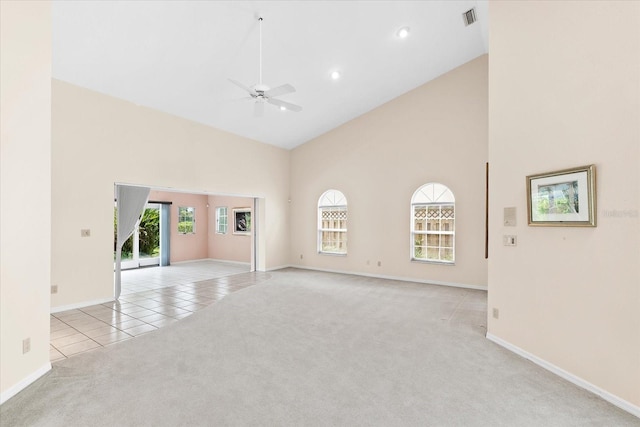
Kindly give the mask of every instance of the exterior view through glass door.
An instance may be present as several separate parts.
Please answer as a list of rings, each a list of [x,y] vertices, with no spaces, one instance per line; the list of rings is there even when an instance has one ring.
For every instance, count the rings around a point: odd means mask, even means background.
[[[149,204],[146,205],[145,211],[136,225],[134,233],[125,243],[122,249],[122,256],[121,269],[128,269],[156,265],[160,265],[160,217],[161,213],[160,204]],[[115,230],[117,225],[114,218],[114,260],[115,258]]]

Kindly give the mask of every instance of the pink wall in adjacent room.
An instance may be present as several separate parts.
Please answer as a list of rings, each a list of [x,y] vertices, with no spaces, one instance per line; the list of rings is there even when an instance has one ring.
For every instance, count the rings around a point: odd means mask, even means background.
[[[170,263],[207,259],[251,263],[251,236],[233,234],[233,209],[253,207],[253,198],[248,198],[225,196],[218,196],[151,190],[149,202],[171,202],[170,239]],[[196,214],[196,234],[183,234],[177,232],[178,218],[178,210],[180,206],[194,207]],[[217,206],[226,206],[228,210],[228,220],[229,228],[227,234],[216,234],[216,210]]]
[[[171,232],[170,237],[170,262],[172,263],[184,261],[205,259],[209,258],[208,253],[208,237],[209,233],[207,208],[208,196],[203,195],[173,192],[151,191],[149,201],[155,201],[172,202],[170,210],[171,214],[170,227]],[[195,212],[196,232],[193,234],[186,234],[178,233],[178,207],[195,207]]]
[[[220,260],[251,263],[251,236],[233,234],[233,209],[238,208],[249,208],[253,206],[253,199],[247,198],[224,196],[209,196],[209,258]],[[216,207],[228,207],[228,231],[225,235],[216,233]]]

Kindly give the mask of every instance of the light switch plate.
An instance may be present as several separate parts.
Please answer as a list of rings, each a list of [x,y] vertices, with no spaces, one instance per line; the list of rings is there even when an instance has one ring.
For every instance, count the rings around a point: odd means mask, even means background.
[[[517,246],[517,236],[513,235],[504,235],[503,238],[503,245],[506,246]]]

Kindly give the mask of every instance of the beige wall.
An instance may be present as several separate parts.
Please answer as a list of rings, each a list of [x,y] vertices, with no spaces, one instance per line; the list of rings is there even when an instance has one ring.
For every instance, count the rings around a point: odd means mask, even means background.
[[[487,157],[487,56],[482,56],[292,151],[291,184],[291,264],[309,267],[482,287],[486,286],[487,266],[484,258],[485,164]],[[410,262],[410,201],[415,189],[428,182],[439,182],[449,186],[456,198],[456,266]],[[332,188],[342,191],[348,199],[348,255],[344,257],[317,254],[317,204],[321,193]]]
[[[0,177],[1,190],[0,243],[0,404],[49,369],[49,326],[51,243],[51,169],[50,161],[51,145],[51,6],[50,2],[2,2],[0,4],[0,128],[1,132]],[[28,337],[31,341],[31,350],[23,355],[22,342]]]
[[[640,2],[629,2],[570,2],[490,2],[489,157],[491,168],[491,205],[489,276],[489,310],[499,307],[499,319],[489,318],[489,333],[638,407],[640,403],[640,35]],[[597,167],[598,228],[536,228],[527,226],[525,175],[592,163]],[[517,207],[518,227],[502,227],[503,207]],[[503,247],[500,239],[503,234],[518,234],[518,247]]]
[[[227,196],[209,196],[209,240],[208,255],[211,259],[248,263],[251,263],[251,236],[233,234],[233,209],[238,208],[252,208],[253,204],[253,199]],[[217,207],[228,207],[228,231],[225,235],[216,233],[216,218],[215,216]]]
[[[48,336],[49,284],[58,284],[60,293],[52,298],[54,308],[112,297],[113,182],[138,184],[207,193],[235,193],[261,197],[258,216],[265,231],[257,243],[262,267],[273,268],[291,263],[312,267],[483,286],[488,282],[483,253],[484,163],[488,156],[491,166],[489,309],[500,309],[500,319],[489,318],[489,334],[560,368],[633,405],[640,406],[640,123],[640,2],[582,2],[578,9],[573,2],[492,2],[489,69],[484,56],[296,149],[291,153],[54,80],[50,81],[50,5],[45,2],[0,2],[2,169],[1,191],[0,384],[2,401],[48,368]],[[532,228],[526,226],[525,175],[591,163],[598,167],[598,228]],[[454,267],[409,263],[409,199],[416,188],[429,181],[441,181],[453,190],[457,199],[457,263]],[[316,254],[316,202],[321,193],[330,187],[343,191],[349,199],[349,255],[343,258]],[[513,206],[518,209],[518,226],[502,227],[502,209]],[[502,247],[502,234],[518,234],[517,247]],[[22,339],[31,337],[32,351],[22,355]],[[228,154],[239,147],[248,154],[241,161]],[[80,228],[91,228],[91,238],[80,238]],[[12,210],[37,203],[38,209]],[[54,110],[50,132],[50,101]],[[30,250],[37,241],[41,250]]]
[[[208,197],[207,195],[176,192],[168,192],[152,190],[149,197],[149,201],[161,201],[172,202],[170,209],[170,263],[178,262],[205,259],[209,258],[208,250],[209,230]],[[196,232],[193,234],[183,234],[178,232],[178,207],[195,207],[195,212]]]
[[[52,307],[66,307],[109,299],[113,297],[113,211],[114,183],[134,184],[197,193],[219,193],[258,196],[261,204],[259,216],[263,222],[257,244],[259,251],[258,268],[267,269],[289,264],[288,198],[289,194],[289,151],[253,141],[202,125],[94,92],[54,79],[52,83],[52,283],[58,285],[59,293],[52,298]],[[91,229],[91,237],[79,237],[82,228]],[[231,153],[244,152],[242,159]]]

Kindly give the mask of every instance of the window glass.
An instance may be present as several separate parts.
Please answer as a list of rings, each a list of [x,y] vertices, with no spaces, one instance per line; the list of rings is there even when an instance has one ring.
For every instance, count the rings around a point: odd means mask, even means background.
[[[429,183],[419,188],[412,197],[411,210],[411,256],[413,260],[447,263],[453,263],[455,259],[455,197],[449,188],[439,183]]]
[[[216,207],[216,233],[221,234],[226,234],[228,229],[228,212],[227,207]]]
[[[339,190],[329,190],[321,195],[318,204],[318,252],[321,253],[346,255],[347,251],[347,220],[348,214],[346,197]]]
[[[178,207],[178,232],[184,234],[195,234],[195,207]]]

